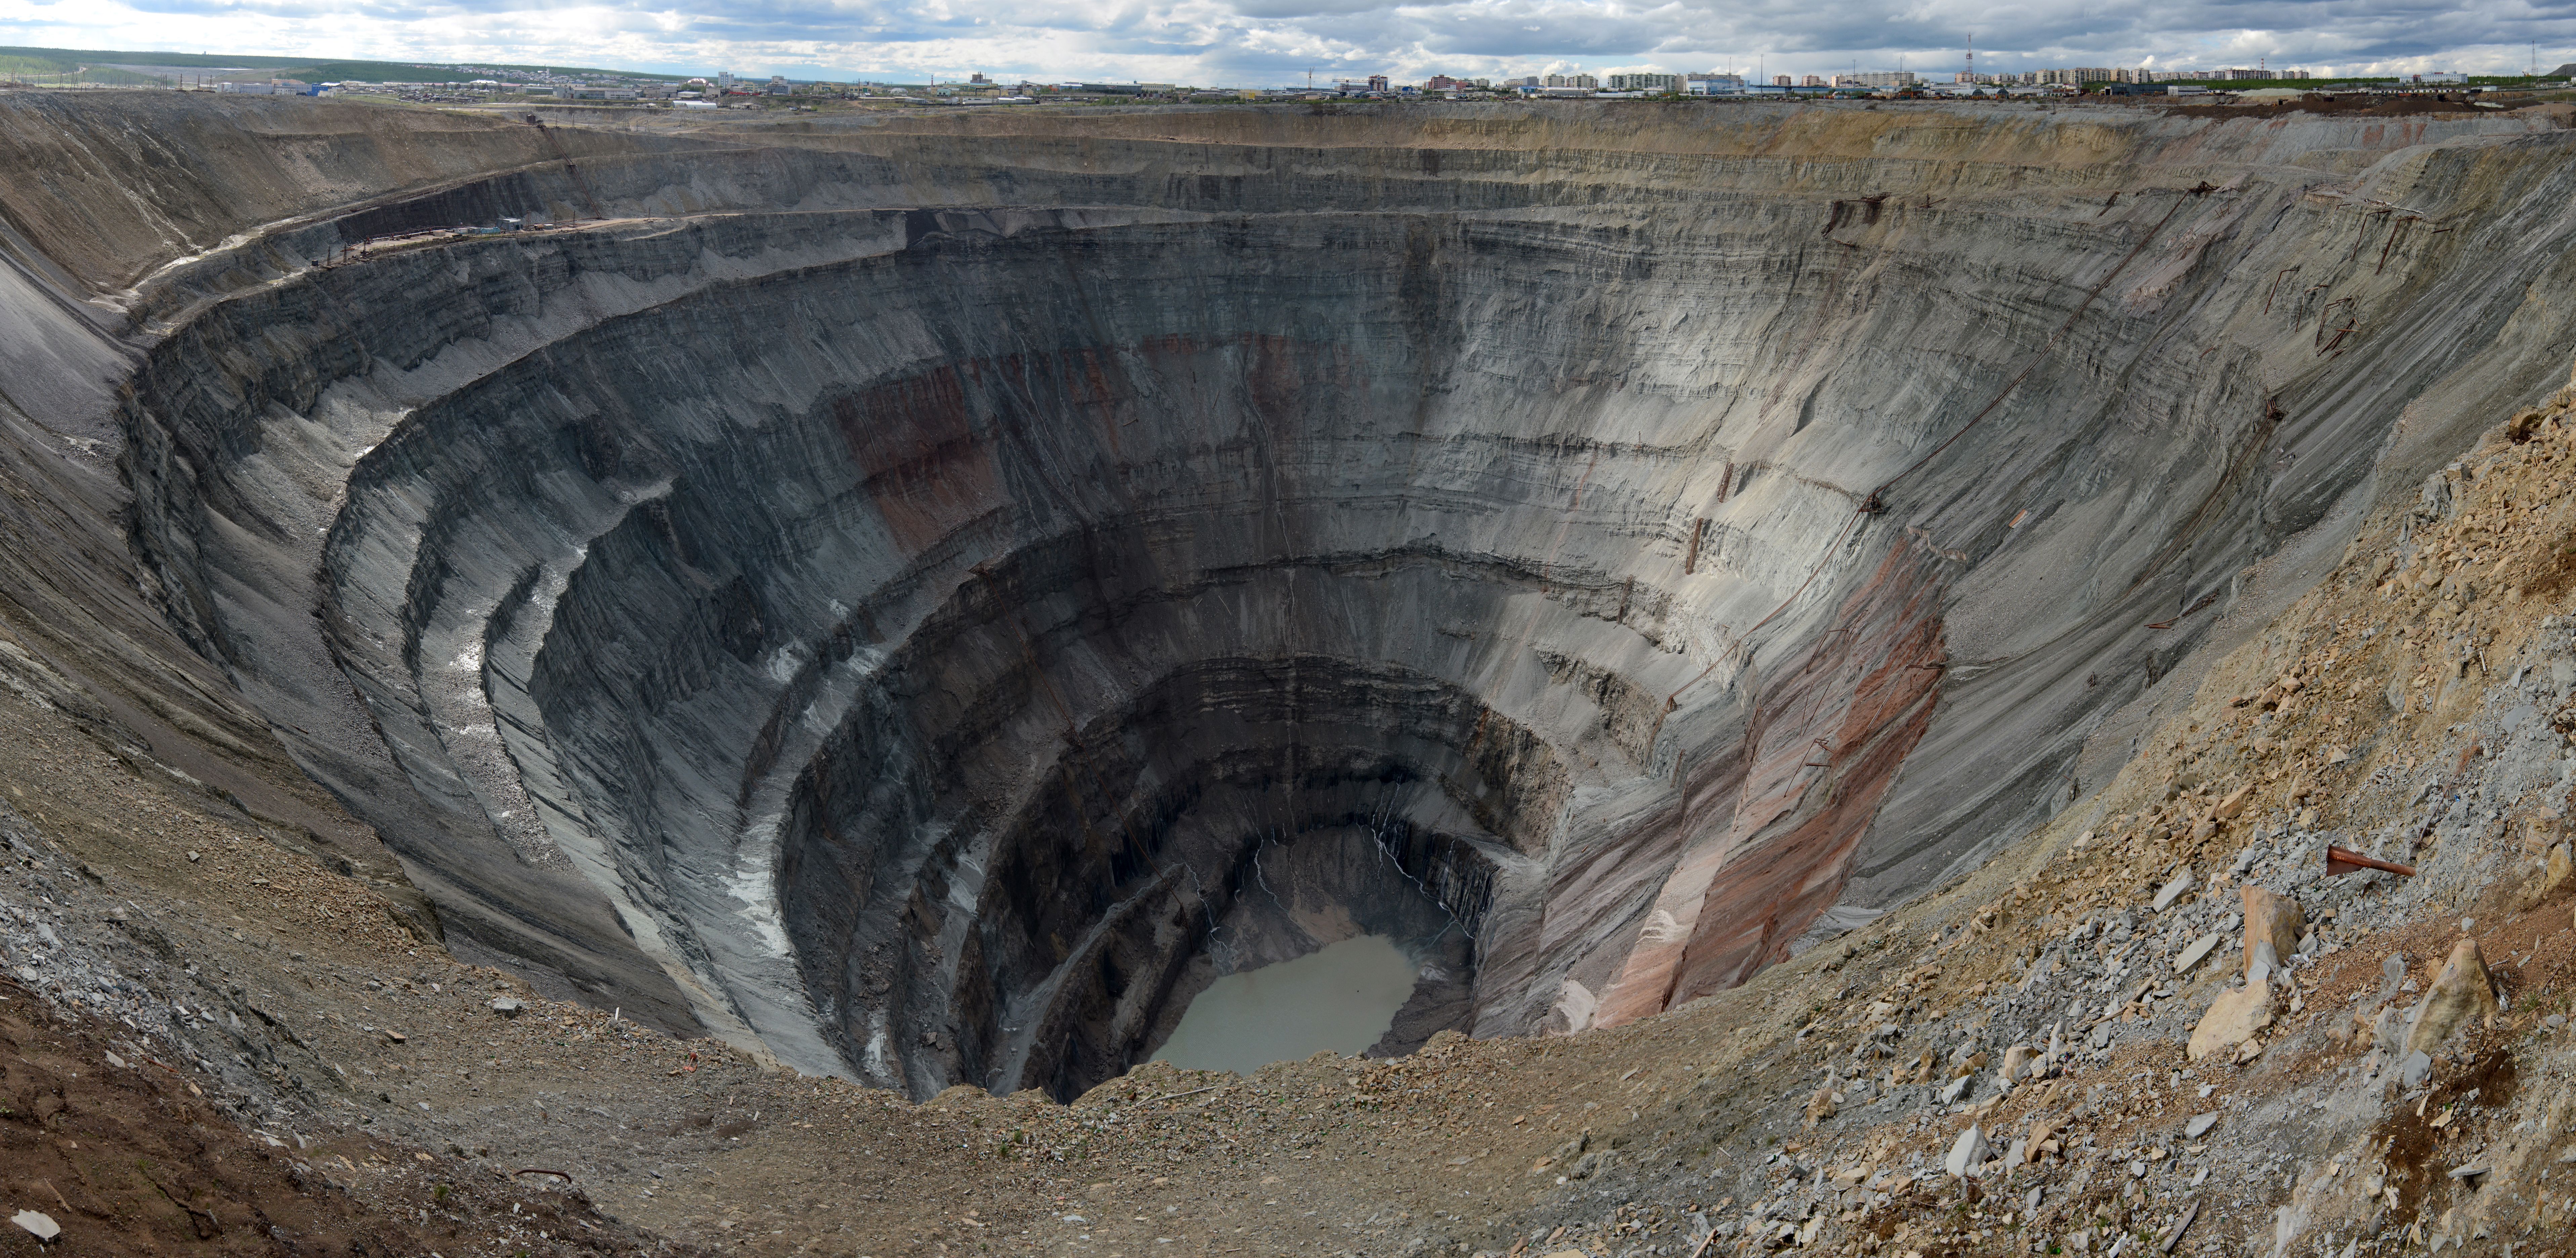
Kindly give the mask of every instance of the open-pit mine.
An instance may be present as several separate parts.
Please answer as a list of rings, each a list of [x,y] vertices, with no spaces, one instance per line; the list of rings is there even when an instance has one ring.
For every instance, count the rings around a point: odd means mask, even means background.
[[[1566,1254],[2327,1252],[2562,1244],[2568,926],[2576,513],[2567,482],[2576,333],[2576,107],[1619,102],[941,110],[805,117],[598,109],[498,112],[155,92],[0,94],[0,965],[1,1211],[36,1210],[82,1253]]]

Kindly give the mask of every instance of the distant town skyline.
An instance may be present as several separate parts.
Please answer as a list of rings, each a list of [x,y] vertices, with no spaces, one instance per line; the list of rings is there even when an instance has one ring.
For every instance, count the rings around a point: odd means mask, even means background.
[[[1797,76],[1904,70],[1942,79],[1963,67],[1973,38],[1978,71],[2001,73],[2069,66],[2304,69],[2320,77],[2457,71],[2500,75],[2576,61],[2576,0],[2488,8],[2438,0],[2420,7],[2331,5],[2322,0],[2222,5],[2199,0],[2107,11],[2076,0],[2027,0],[2011,5],[1945,0],[1911,6],[1880,0],[1834,6],[1597,0],[1442,0],[1392,5],[1343,0],[1166,0],[1141,4],[1083,0],[1035,9],[983,0],[763,0],[691,11],[621,0],[583,0],[541,9],[503,0],[402,0],[337,10],[300,0],[0,0],[0,44],[438,62],[544,62],[663,73],[713,72],[915,82],[984,73],[997,79],[1143,81],[1242,87],[1297,86],[1381,73],[1399,79],[1716,71]]]

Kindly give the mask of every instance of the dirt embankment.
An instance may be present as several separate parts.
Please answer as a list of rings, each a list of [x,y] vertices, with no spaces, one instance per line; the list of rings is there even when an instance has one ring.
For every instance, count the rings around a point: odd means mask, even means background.
[[[213,1106],[189,1071],[139,1050],[115,1023],[56,1008],[17,982],[0,984],[0,1188],[18,1223],[0,1227],[0,1253],[379,1255],[446,1252],[558,1255],[631,1253],[658,1243],[650,1235],[601,1213],[581,1190],[557,1175],[524,1174],[356,1130],[304,1135],[247,1128]]]

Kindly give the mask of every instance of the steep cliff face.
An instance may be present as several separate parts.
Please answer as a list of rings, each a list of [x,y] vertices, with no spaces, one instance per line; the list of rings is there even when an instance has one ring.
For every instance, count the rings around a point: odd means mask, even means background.
[[[1371,921],[1460,923],[1473,993],[1416,1002],[1480,1036],[1615,1023],[1739,982],[1808,933],[1935,884],[2064,799],[2092,722],[2172,665],[2248,561],[2366,496],[2375,461],[2450,448],[2456,435],[2402,427],[2410,405],[2477,415],[2554,385],[2570,324],[2546,293],[2567,249],[2567,136],[2554,116],[2203,121],[2116,110],[1534,107],[996,116],[786,129],[552,127],[297,104],[11,103],[0,120],[30,163],[70,150],[165,169],[168,186],[83,220],[76,186],[7,188],[13,283],[60,296],[10,335],[62,401],[10,412],[21,452],[63,433],[114,455],[120,484],[46,492],[97,538],[124,512],[131,546],[16,574],[16,590],[138,586],[177,638],[139,623],[78,668],[223,670],[202,708],[262,720],[289,757],[379,832],[456,932],[669,1026],[702,1025],[793,1063],[927,1094],[954,1082],[1074,1092],[1142,1058],[1219,964],[1208,943],[1266,868],[1330,889]],[[506,214],[557,224],[530,234],[436,237],[315,264],[385,233]],[[1331,931],[1261,926],[1272,952]]]

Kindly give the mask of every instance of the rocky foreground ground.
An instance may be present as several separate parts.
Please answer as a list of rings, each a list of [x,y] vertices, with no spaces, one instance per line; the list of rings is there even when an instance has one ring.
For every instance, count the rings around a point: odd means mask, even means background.
[[[1472,1041],[1450,1033],[1397,1061],[1316,1057],[1240,1078],[1144,1067],[1068,1105],[957,1089],[921,1106],[565,1002],[447,951],[408,910],[183,774],[102,744],[40,691],[0,695],[1,958],[0,1187],[0,1247],[13,1252],[525,1255],[582,1253],[1714,1255],[1788,1249],[1879,1254],[2559,1252],[2575,1200],[2567,1016],[2576,927],[2566,836],[2576,723],[2575,391],[2512,418],[2402,507],[2369,520],[2329,575],[2280,615],[2228,626],[2209,660],[2173,672],[2103,739],[2117,775],[1938,891],[1724,994],[1630,1026],[1560,1038]]]

